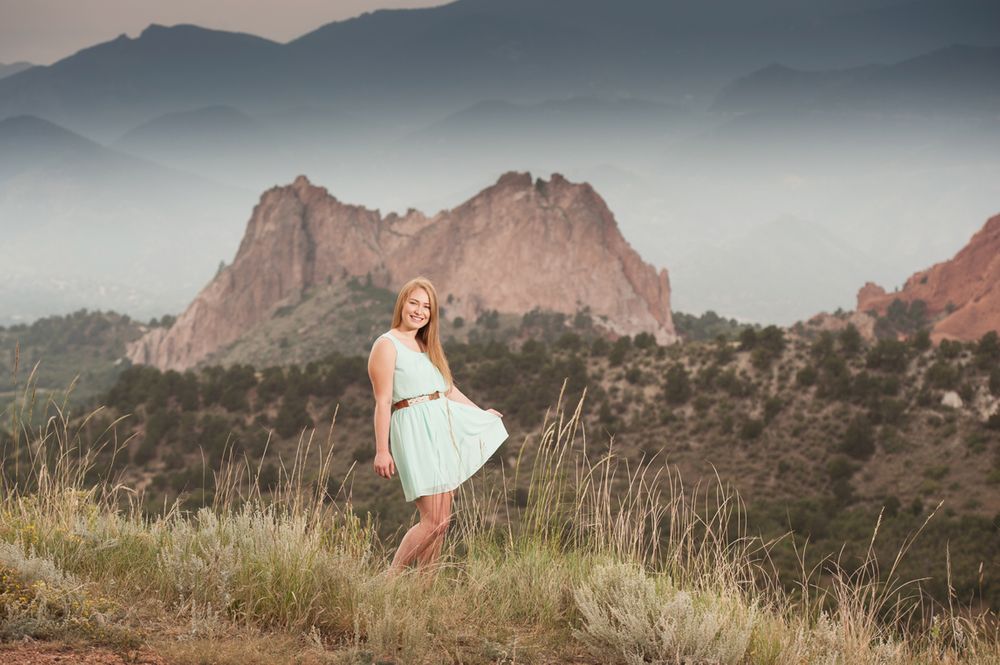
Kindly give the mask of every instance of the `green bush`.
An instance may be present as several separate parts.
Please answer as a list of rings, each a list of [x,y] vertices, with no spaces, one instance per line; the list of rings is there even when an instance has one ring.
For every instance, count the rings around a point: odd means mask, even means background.
[[[692,394],[689,375],[683,364],[679,363],[673,363],[667,372],[664,390],[664,394],[667,401],[673,404],[681,404],[685,402],[690,398]]]
[[[857,464],[845,455],[841,454],[837,454],[832,457],[826,466],[827,474],[831,481],[835,482],[839,480],[851,478],[858,469]]]
[[[929,329],[925,328],[916,331],[913,336],[909,338],[909,341],[914,350],[921,352],[928,350],[932,347],[932,342]]]
[[[863,341],[860,333],[857,328],[853,323],[849,323],[838,335],[841,349],[846,355],[851,356],[855,355],[861,350]]]
[[[763,417],[764,423],[770,423],[784,407],[784,402],[778,396],[771,396],[765,401],[764,408],[764,415]]]
[[[866,361],[869,368],[890,372],[901,373],[907,368],[908,358],[906,343],[893,339],[880,339],[869,351]]]
[[[635,337],[633,341],[634,346],[639,349],[648,349],[656,346],[655,338],[649,332],[640,332]]]
[[[818,373],[814,367],[807,365],[798,370],[796,374],[796,380],[797,384],[803,387],[810,387],[816,384],[818,376]]]
[[[996,331],[990,331],[981,336],[976,346],[974,353],[977,365],[981,368],[987,368],[996,367],[1000,362],[1000,340]]]
[[[950,360],[957,358],[960,354],[962,350],[962,344],[958,341],[946,339],[941,341],[938,347],[938,356],[943,359]]]
[[[840,447],[842,452],[856,459],[868,459],[875,452],[874,435],[873,428],[868,418],[864,415],[859,415],[854,418],[848,426]]]
[[[752,440],[758,438],[762,433],[764,429],[764,422],[758,419],[748,418],[741,424],[740,434],[740,438],[746,440]]]

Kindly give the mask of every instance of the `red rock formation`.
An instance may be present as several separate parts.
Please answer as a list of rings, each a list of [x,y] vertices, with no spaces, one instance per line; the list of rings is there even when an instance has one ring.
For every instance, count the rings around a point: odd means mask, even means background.
[[[651,332],[661,344],[677,341],[670,310],[670,286],[667,272],[646,264],[626,242],[604,200],[587,184],[572,184],[556,173],[549,181],[533,181],[528,173],[510,173],[457,208],[428,217],[416,211],[382,217],[379,212],[342,203],[300,175],[291,186],[273,188],[264,193],[254,210],[234,262],[209,283],[169,330],[156,329],[129,346],[128,355],[133,362],[184,370],[232,342],[257,323],[268,319],[278,307],[296,303],[306,287],[372,273],[374,283],[394,290],[411,277],[422,273],[434,282],[442,299],[453,296],[447,307],[449,315],[470,318],[487,309],[522,313],[538,307],[572,314],[585,304],[604,325],[620,334]]]
[[[939,263],[910,277],[901,290],[889,293],[869,282],[859,291],[857,310],[861,312],[873,310],[883,316],[890,305],[897,298],[907,303],[919,299],[926,303],[928,315],[934,320],[930,338],[936,343],[943,339],[976,340],[989,330],[1000,330],[1000,214],[988,220],[984,227],[973,236],[969,243],[950,260]]]

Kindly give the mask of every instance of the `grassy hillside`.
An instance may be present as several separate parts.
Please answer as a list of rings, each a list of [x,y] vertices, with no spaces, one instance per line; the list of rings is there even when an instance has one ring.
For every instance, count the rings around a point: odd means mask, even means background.
[[[126,486],[86,481],[88,462],[73,446],[113,441],[108,432],[90,440],[68,421],[55,419],[24,444],[34,452],[34,464],[17,487],[5,483],[0,501],[0,640],[61,639],[108,645],[134,661],[137,647],[177,663],[700,663],[780,665],[806,663],[995,663],[1000,654],[992,616],[969,615],[952,595],[938,606],[901,580],[895,567],[876,568],[874,554],[863,557],[860,567],[828,563],[823,586],[815,586],[815,572],[800,573],[795,591],[785,591],[770,556],[775,544],[756,539],[748,529],[738,494],[714,483],[693,494],[683,491],[679,476],[649,464],[627,465],[601,454],[602,436],[585,443],[581,404],[561,403],[528,442],[507,478],[478,479],[461,487],[438,571],[412,571],[394,578],[383,575],[393,544],[379,536],[377,523],[359,516],[333,471],[337,439],[298,447],[285,471],[266,486],[241,474],[242,465],[228,466],[217,476],[213,505],[191,513],[174,506],[154,517],[145,516]]]
[[[517,346],[486,334],[504,330],[487,319],[472,327],[476,342],[451,341],[445,346],[459,387],[481,406],[501,410],[511,436],[487,466],[487,476],[509,475],[519,457],[532,464],[535,453],[529,443],[566,380],[566,394],[575,400],[587,390],[580,418],[588,456],[609,454],[632,465],[654,458],[679,472],[689,487],[719,479],[735,488],[746,502],[751,530],[768,538],[793,532],[770,553],[792,586],[796,551],[808,538],[811,564],[839,551],[846,565],[859,565],[879,513],[884,510],[877,551],[886,566],[905,539],[938,509],[902,568],[910,577],[929,577],[923,586],[938,598],[947,597],[946,564],[950,556],[952,586],[962,600],[1000,608],[1000,416],[989,417],[1000,393],[1000,346],[992,335],[977,343],[930,346],[925,334],[867,344],[850,328],[840,333],[790,333],[777,328],[745,329],[738,341],[716,340],[661,348],[647,335],[610,342],[539,313],[524,316]],[[107,407],[82,427],[81,441],[97,441],[115,420],[120,450],[107,445],[97,456],[86,482],[120,477],[143,492],[146,510],[153,513],[177,498],[190,510],[213,500],[218,492],[215,472],[229,456],[246,461],[265,491],[273,486],[304,438],[332,442],[338,452],[331,465],[332,492],[344,485],[356,510],[379,515],[378,533],[386,539],[411,519],[413,506],[403,502],[399,484],[376,477],[370,466],[373,455],[371,391],[364,356],[333,354],[304,365],[210,367],[182,374],[135,366],[124,371],[103,401]],[[13,456],[8,444],[5,471],[12,480],[16,462],[23,472],[31,466],[26,448]],[[517,506],[526,502],[527,478],[520,478],[508,499]],[[533,326],[549,329],[549,343],[529,336]],[[943,405],[944,396],[952,391],[962,406]]]
[[[31,324],[20,324],[0,329],[0,403],[6,403],[25,385],[30,374],[37,364],[34,386],[45,394],[63,394],[75,382],[71,397],[72,403],[84,403],[92,401],[110,387],[127,364],[123,361],[126,343],[139,337],[144,327],[126,316],[110,312],[91,312],[82,310],[63,316],[53,316],[40,319]]]

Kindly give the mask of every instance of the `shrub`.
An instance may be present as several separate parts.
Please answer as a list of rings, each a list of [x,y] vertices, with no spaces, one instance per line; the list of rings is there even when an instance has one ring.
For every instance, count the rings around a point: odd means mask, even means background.
[[[764,349],[774,357],[779,356],[785,349],[786,343],[782,329],[775,325],[769,325],[762,330],[758,336],[758,346]]]
[[[573,598],[582,619],[582,627],[572,629],[573,637],[586,645],[602,663],[630,663],[707,662],[726,664],[736,664],[744,661],[758,616],[757,608],[741,604],[734,594],[717,594],[710,590],[691,592],[677,589],[668,578],[649,579],[641,568],[627,564],[604,564],[596,567],[586,581],[573,591]]]
[[[609,354],[609,363],[613,366],[620,366],[624,360],[628,350],[631,345],[631,341],[628,336],[624,336],[615,341]]]
[[[557,348],[577,351],[581,347],[582,339],[578,334],[571,332],[564,332],[557,340],[555,344]]]
[[[856,459],[867,459],[875,452],[873,428],[868,418],[862,414],[855,417],[848,426],[841,444],[841,451]]]
[[[834,354],[834,336],[832,332],[828,331],[823,331],[812,344],[810,348],[810,354],[817,359],[823,359]]]
[[[881,339],[868,353],[866,361],[869,368],[878,369],[890,372],[901,372],[905,370],[907,365],[907,349],[904,343],[894,339]]]
[[[959,380],[959,373],[958,369],[949,363],[939,360],[929,366],[925,373],[925,380],[931,387],[942,390],[951,390],[955,388]]]
[[[818,377],[818,373],[814,367],[808,365],[799,369],[796,375],[796,381],[800,386],[809,387],[815,385]]]
[[[751,351],[751,365],[758,370],[765,370],[770,367],[775,357],[772,353],[762,346],[758,346]]]
[[[279,435],[286,438],[298,435],[303,428],[315,426],[306,409],[307,399],[300,391],[294,389],[294,384],[290,382],[283,397],[282,402],[275,420],[275,427]]]
[[[947,339],[943,339],[939,345],[938,352],[939,357],[950,360],[958,357],[961,352],[962,348],[961,342]]]
[[[833,456],[827,464],[826,467],[827,474],[831,481],[835,482],[841,480],[851,478],[857,470],[857,465],[846,456],[842,454],[838,454]]]
[[[742,424],[740,432],[740,437],[745,440],[750,440],[758,438],[762,434],[764,427],[764,422],[758,419],[748,418]]]
[[[978,342],[974,353],[976,360],[978,366],[982,368],[995,367],[1000,361],[1000,340],[996,331],[990,331],[981,336]]]
[[[120,611],[104,598],[97,602],[87,596],[84,584],[58,567],[52,559],[40,556],[33,552],[26,554],[19,544],[0,542],[0,642],[28,639],[54,640],[70,636],[81,637],[98,642],[116,643],[124,647],[137,648],[138,642],[126,630],[108,622],[109,618],[120,619]]]
[[[765,423],[770,423],[784,407],[784,403],[778,396],[771,396],[765,401],[764,408],[764,415],[763,419]]]
[[[922,352],[932,348],[932,343],[929,329],[925,328],[921,328],[909,339],[911,346],[917,351]]]
[[[648,349],[656,346],[655,338],[649,332],[640,332],[634,337],[633,343],[636,348],[643,349]]]
[[[852,323],[841,331],[838,337],[842,351],[849,356],[855,355],[861,350],[862,344],[862,338],[856,326]]]
[[[668,402],[675,404],[680,404],[685,402],[691,397],[691,389],[689,376],[685,367],[680,363],[674,363],[668,370],[666,378],[666,383],[664,393]]]

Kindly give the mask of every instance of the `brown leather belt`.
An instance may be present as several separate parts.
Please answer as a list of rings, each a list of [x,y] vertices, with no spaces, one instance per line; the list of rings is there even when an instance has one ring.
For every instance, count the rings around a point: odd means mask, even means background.
[[[423,395],[401,400],[392,404],[391,411],[393,412],[402,408],[426,401],[434,400],[444,396],[443,392],[435,391],[434,393]]]

